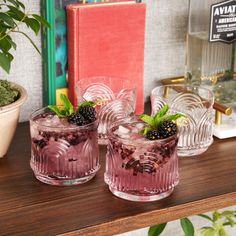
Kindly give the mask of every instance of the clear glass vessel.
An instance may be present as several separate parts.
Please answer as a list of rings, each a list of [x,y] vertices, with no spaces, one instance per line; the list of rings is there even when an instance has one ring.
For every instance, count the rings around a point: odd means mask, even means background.
[[[91,77],[80,80],[77,85],[79,94],[79,101],[89,100],[90,101],[94,101],[96,104],[96,110],[98,115],[99,123],[98,130],[99,140],[99,144],[107,144],[107,136],[106,134],[109,123],[113,123],[117,120],[134,114],[136,106],[136,87],[127,80],[121,78],[107,77]]]
[[[31,158],[30,165],[37,179],[45,183],[53,185],[74,185],[86,182],[93,178],[100,167],[99,160],[99,153],[97,137],[98,120],[90,124],[82,126],[76,126],[67,122],[67,119],[60,119],[52,112],[47,107],[33,112],[30,117],[31,149]]]
[[[224,104],[236,103],[236,74],[235,76],[236,62],[235,60],[236,56],[235,46],[236,32],[236,22],[235,18],[236,14],[235,1],[211,0],[189,0],[189,17],[187,39],[186,70],[186,76],[190,84],[201,85],[210,88],[214,93],[216,102]]]
[[[213,141],[213,124],[214,112],[213,108],[214,98],[212,91],[206,88],[198,86],[176,85],[167,85],[165,86],[159,86],[153,89],[151,93],[151,101],[152,115],[156,114],[165,104],[169,104],[169,109],[168,113],[171,114],[182,113],[186,118],[181,118],[178,121],[179,138],[178,145],[178,156],[191,156],[198,155],[206,151]]]
[[[168,138],[153,141],[147,140],[144,136],[140,134],[140,130],[144,128],[145,124],[136,117],[129,117],[131,118],[122,119],[111,125],[108,130],[108,136],[109,140],[106,157],[106,169],[104,177],[105,181],[109,186],[110,191],[115,195],[126,200],[146,202],[147,201],[155,201],[166,197],[170,195],[179,181],[178,168],[177,145],[178,138],[177,135]]]

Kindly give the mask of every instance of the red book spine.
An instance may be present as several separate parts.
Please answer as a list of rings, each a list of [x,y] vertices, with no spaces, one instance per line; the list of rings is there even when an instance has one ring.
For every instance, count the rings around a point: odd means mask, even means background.
[[[78,14],[80,12],[75,9],[71,8],[67,13],[67,25],[69,30],[68,30],[67,34],[68,42],[67,41],[68,47],[68,74],[70,77],[68,84],[68,90],[71,91],[75,91],[77,78],[79,77],[79,71],[78,67],[79,63],[79,57],[74,53],[78,53],[79,49],[79,18]],[[76,93],[74,92],[69,92],[68,96],[70,100],[74,106],[77,106],[77,100]],[[78,22],[76,25],[74,22]]]

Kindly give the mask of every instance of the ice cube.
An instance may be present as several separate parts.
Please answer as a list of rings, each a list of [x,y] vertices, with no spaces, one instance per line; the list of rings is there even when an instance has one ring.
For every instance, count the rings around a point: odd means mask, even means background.
[[[118,129],[118,134],[126,134],[130,133],[130,130],[127,128],[121,125],[120,125]]]

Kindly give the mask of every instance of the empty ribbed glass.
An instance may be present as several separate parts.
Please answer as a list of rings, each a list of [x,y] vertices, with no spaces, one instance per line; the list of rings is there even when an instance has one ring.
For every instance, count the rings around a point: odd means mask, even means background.
[[[107,135],[106,135],[108,123],[112,123],[119,119],[124,118],[133,114],[134,114],[136,106],[136,89],[134,85],[130,83],[130,81],[121,78],[109,77],[91,77],[80,80],[77,85],[79,94],[79,101],[89,100],[90,101],[94,101],[96,104],[96,110],[98,115],[99,121],[98,131],[99,139],[99,144],[107,144]]]

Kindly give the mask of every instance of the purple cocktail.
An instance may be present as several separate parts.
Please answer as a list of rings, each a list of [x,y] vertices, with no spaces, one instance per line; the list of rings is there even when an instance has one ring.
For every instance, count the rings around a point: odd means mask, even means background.
[[[68,118],[60,118],[47,108],[43,108],[33,113],[30,119],[31,143],[31,160],[30,165],[37,179],[45,183],[55,185],[73,185],[86,182],[94,177],[100,166],[99,163],[99,154],[97,138],[97,130],[98,124],[97,120],[88,124],[78,126],[68,122]]]
[[[137,201],[152,201],[164,198],[170,195],[175,187],[178,183],[178,168],[177,145],[177,141],[178,139],[176,134],[164,139],[152,140],[148,140],[139,132],[146,127],[145,123],[135,117],[131,118],[125,119],[111,126],[108,131],[109,144],[108,145],[106,159],[106,164],[105,181],[109,186],[110,191],[117,196],[128,200]]]

